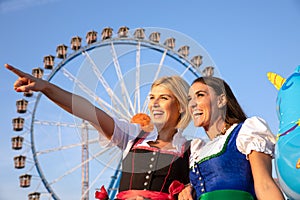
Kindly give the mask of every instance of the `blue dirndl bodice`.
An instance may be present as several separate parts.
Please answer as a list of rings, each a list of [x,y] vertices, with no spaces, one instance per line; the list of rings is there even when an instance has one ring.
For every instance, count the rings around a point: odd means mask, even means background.
[[[255,198],[253,177],[252,175],[250,163],[246,158],[246,156],[240,152],[237,148],[236,143],[236,139],[242,125],[240,122],[228,136],[223,147],[220,152],[203,158],[199,161],[194,163],[194,166],[190,170],[190,180],[192,184],[196,191],[197,199],[204,193],[219,190],[239,190],[249,192]]]

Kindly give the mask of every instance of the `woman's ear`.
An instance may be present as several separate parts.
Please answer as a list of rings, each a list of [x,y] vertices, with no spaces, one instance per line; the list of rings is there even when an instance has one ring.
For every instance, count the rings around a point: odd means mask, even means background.
[[[222,107],[226,106],[227,102],[227,98],[225,94],[222,94],[218,96],[218,108],[224,108]]]
[[[179,113],[181,114],[185,112],[185,109],[180,106]]]
[[[183,112],[185,112],[185,107],[184,109],[178,101],[177,102],[178,110],[181,115]]]

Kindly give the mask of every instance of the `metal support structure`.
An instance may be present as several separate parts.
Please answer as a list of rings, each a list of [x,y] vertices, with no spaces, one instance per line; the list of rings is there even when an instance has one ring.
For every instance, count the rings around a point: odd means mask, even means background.
[[[111,178],[111,180],[110,184],[108,188],[108,193],[109,199],[111,199],[115,197],[118,191],[119,186],[120,182],[121,178],[120,180],[121,169],[122,159],[121,159],[114,174]]]
[[[89,158],[88,149],[88,124],[87,122],[83,120],[82,125],[82,163],[84,163],[82,166],[82,200],[89,200],[89,192],[87,192],[87,191],[89,187],[89,162],[87,162]]]

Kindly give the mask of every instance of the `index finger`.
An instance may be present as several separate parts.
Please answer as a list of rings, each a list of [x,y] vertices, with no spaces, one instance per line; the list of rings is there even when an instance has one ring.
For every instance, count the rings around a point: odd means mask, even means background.
[[[5,67],[20,77],[23,77],[27,75],[26,73],[8,64],[5,64]]]

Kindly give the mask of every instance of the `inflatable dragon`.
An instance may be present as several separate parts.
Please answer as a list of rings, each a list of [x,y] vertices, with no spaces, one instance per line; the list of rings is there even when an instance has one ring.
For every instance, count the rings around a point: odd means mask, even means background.
[[[276,104],[277,115],[279,120],[279,130],[277,136],[277,141],[275,147],[275,167],[279,183],[280,186],[286,195],[289,199],[300,200],[300,66],[298,66],[293,74],[286,79],[275,73],[270,72],[267,74],[270,81],[275,87],[278,91],[277,99]]]

